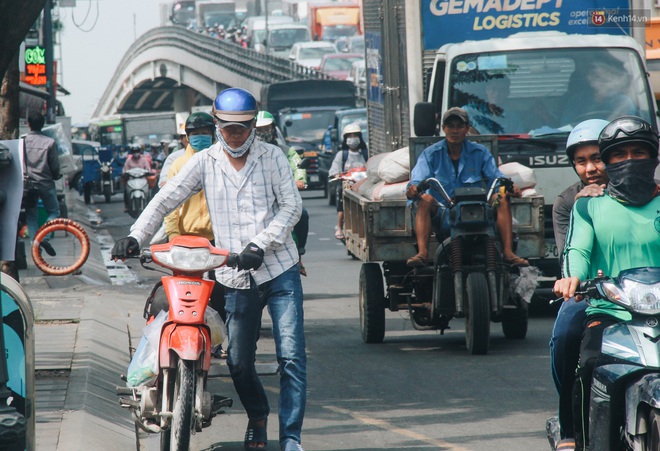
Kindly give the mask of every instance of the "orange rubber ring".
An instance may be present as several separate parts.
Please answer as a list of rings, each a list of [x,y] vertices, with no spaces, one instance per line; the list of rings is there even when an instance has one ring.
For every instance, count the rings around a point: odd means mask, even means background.
[[[85,230],[76,222],[70,219],[62,218],[58,218],[49,221],[38,230],[33,240],[31,253],[35,265],[43,272],[50,275],[65,275],[73,273],[81,267],[86,261],[89,255],[90,249],[90,245],[89,238]],[[71,233],[77,238],[81,245],[81,252],[79,257],[71,266],[63,267],[54,266],[45,261],[41,254],[40,243],[46,236],[55,231],[63,231]]]

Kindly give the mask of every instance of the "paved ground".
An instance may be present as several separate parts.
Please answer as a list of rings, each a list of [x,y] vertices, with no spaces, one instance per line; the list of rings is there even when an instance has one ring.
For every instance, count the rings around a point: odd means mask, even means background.
[[[133,449],[137,448],[135,429],[128,412],[120,408],[115,393],[115,386],[124,384],[119,377],[126,371],[129,360],[130,335],[128,326],[134,319],[140,317],[147,289],[114,287],[112,291],[104,290],[103,286],[110,283],[108,273],[102,262],[101,249],[93,229],[75,210],[74,201],[69,213],[70,217],[80,220],[90,236],[91,250],[88,262],[82,267],[82,274],[56,277],[43,275],[28,256],[28,269],[19,271],[21,284],[31,301],[35,314],[36,392],[36,449],[40,451],[62,450],[113,449]],[[73,253],[70,238],[56,234],[51,241],[60,259],[71,259]]]

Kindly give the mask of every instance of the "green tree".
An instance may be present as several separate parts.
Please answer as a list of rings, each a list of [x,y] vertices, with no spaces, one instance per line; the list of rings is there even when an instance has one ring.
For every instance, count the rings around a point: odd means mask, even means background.
[[[47,0],[0,0],[0,78],[2,82],[0,86],[0,139],[15,139],[18,133],[19,111],[19,80],[18,57],[20,46],[31,26],[36,20],[43,9]]]

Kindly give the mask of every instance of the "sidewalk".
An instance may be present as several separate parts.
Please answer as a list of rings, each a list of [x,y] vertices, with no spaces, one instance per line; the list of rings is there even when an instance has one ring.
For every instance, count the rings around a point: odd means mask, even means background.
[[[119,376],[125,372],[129,362],[129,324],[141,318],[141,310],[148,291],[133,285],[125,288],[114,286],[109,291],[110,281],[106,268],[102,264],[101,251],[92,227],[76,209],[76,201],[69,204],[69,216],[82,224],[90,237],[91,251],[80,275],[56,276],[45,276],[36,268],[28,254],[28,269],[19,271],[21,285],[31,300],[35,315],[36,390],[36,449],[40,451],[63,450],[128,450],[137,448],[135,428],[129,413],[120,407],[115,392],[115,387],[123,384]],[[74,252],[66,245],[67,241],[56,234],[51,243],[60,257]]]

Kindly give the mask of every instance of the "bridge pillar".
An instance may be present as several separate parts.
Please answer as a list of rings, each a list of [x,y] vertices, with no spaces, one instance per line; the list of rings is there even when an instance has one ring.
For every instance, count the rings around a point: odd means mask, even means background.
[[[195,103],[195,91],[187,87],[180,87],[174,91],[173,98],[173,110],[178,112],[182,112],[184,111],[189,112]]]

